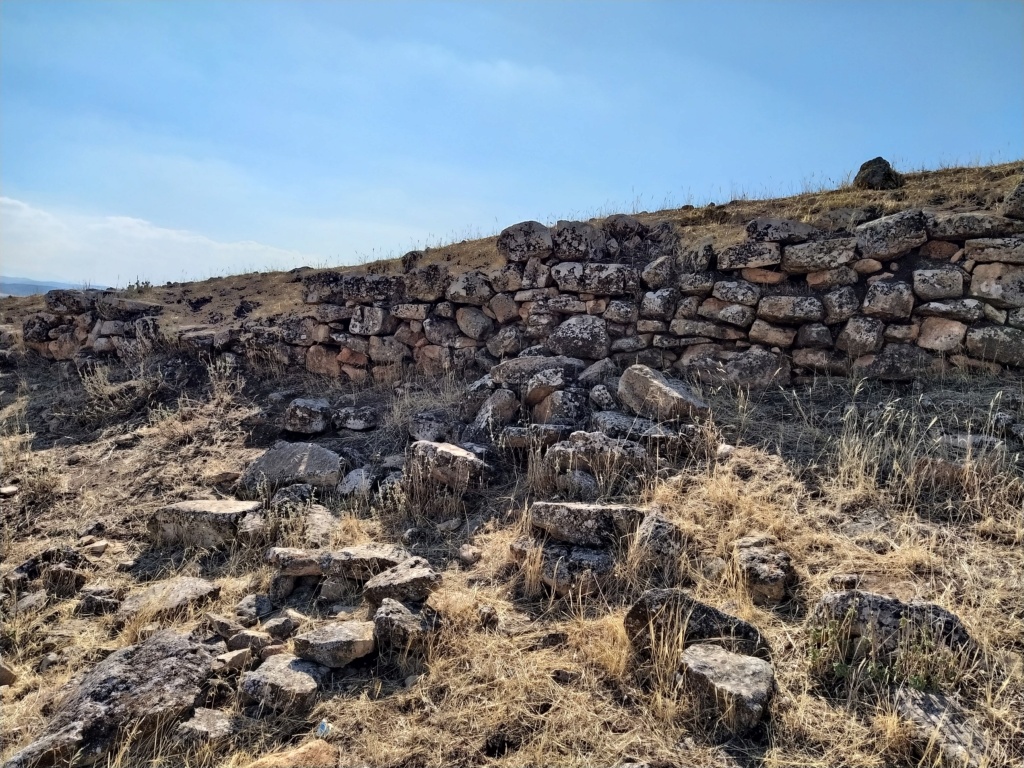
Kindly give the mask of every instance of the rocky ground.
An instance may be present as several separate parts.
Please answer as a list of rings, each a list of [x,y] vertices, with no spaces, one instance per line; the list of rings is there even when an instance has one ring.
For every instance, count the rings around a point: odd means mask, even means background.
[[[155,354],[128,369],[20,359],[3,377],[3,746],[7,766],[98,762],[105,765],[556,765],[1013,765],[1022,761],[1023,704],[1024,448],[1024,389],[1019,378],[950,377],[911,384],[866,384],[834,379],[755,395],[691,386],[646,369],[552,357],[522,357],[501,363],[483,380],[425,379],[353,390],[313,377],[261,378],[217,362]],[[585,401],[587,416],[573,427],[534,423],[529,404],[554,392]]]
[[[275,317],[301,303],[311,270],[133,289],[111,300],[160,303],[162,337],[120,357],[78,353],[68,362],[42,361],[9,330],[43,306],[39,298],[3,300],[0,364],[0,759],[4,766],[548,766],[1024,766],[1024,384],[1018,367],[936,368],[916,381],[890,382],[807,375],[757,391],[648,367],[640,360],[559,348],[549,339],[501,360],[478,355],[466,375],[427,375],[399,361],[392,377],[331,378],[172,342],[195,323],[218,332],[241,320]],[[741,201],[656,214],[729,243],[756,217],[779,216],[804,221],[871,207],[873,217],[918,205],[944,211],[1006,208],[1022,165],[948,169],[773,201]],[[500,262],[494,238],[407,255],[417,266],[446,263],[456,272]],[[398,260],[365,267],[376,275],[409,268]]]

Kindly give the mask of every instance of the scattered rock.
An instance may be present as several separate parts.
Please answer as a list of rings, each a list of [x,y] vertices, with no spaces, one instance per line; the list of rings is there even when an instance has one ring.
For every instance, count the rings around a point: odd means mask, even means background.
[[[643,511],[636,507],[626,505],[561,502],[535,502],[530,509],[531,524],[557,541],[588,547],[598,547],[613,544],[632,531],[643,516]]]
[[[422,603],[440,586],[442,579],[441,574],[435,572],[427,561],[420,557],[412,557],[399,564],[380,573],[369,580],[365,585],[363,594],[366,601],[372,607],[379,606],[386,597],[405,603]]]
[[[720,722],[732,733],[742,735],[758,725],[766,714],[768,705],[775,691],[774,671],[771,664],[759,658],[733,653],[713,644],[697,644],[686,647],[681,656],[680,674],[683,685],[696,695],[700,708],[715,721]]]
[[[307,443],[290,443],[279,441],[261,457],[251,464],[242,475],[239,481],[240,488],[250,494],[255,493],[263,486],[273,491],[279,487],[302,483],[317,487],[333,488],[339,483],[341,471],[341,459],[339,455],[318,445]]]
[[[660,421],[685,418],[706,414],[710,407],[702,400],[683,382],[670,378],[646,366],[640,364],[631,366],[624,371],[619,381],[617,396],[621,403],[635,414]]]
[[[486,476],[489,468],[484,461],[465,448],[448,443],[437,443],[425,441],[417,441],[411,445],[406,472],[411,482],[437,482],[461,492],[481,484]]]
[[[363,621],[343,621],[329,624],[296,636],[293,641],[296,657],[315,662],[325,667],[338,668],[346,666],[355,660],[373,653],[377,649],[374,637],[374,623]]]
[[[282,428],[287,431],[308,435],[318,434],[326,431],[330,425],[332,416],[330,403],[325,399],[298,398],[292,401],[286,409],[282,421]]]
[[[766,606],[775,606],[785,601],[796,582],[796,574],[793,568],[790,555],[778,546],[777,541],[773,537],[760,535],[742,537],[733,543],[733,562],[739,581],[743,584],[755,605]]]
[[[281,712],[293,711],[297,713],[309,712],[315,702],[318,687],[326,680],[330,670],[320,664],[300,659],[292,655],[283,653],[271,656],[257,669],[244,674],[239,683],[239,693],[244,703]]]
[[[243,716],[228,712],[201,707],[197,707],[190,719],[179,724],[175,732],[175,738],[181,743],[191,746],[210,745],[215,747],[225,744],[241,733],[255,726],[255,721]]]
[[[414,612],[399,602],[385,597],[374,614],[374,635],[382,654],[402,656],[420,650],[423,646],[429,633],[433,627],[433,622],[429,620],[424,611]]]

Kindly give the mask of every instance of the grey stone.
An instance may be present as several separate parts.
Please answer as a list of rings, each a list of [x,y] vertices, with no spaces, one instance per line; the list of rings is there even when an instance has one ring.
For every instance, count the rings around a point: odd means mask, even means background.
[[[788,598],[797,578],[789,553],[780,547],[774,538],[766,535],[757,535],[740,538],[733,543],[733,561],[739,581],[743,584],[755,605],[772,607],[781,604]]]
[[[890,663],[912,642],[926,642],[944,645],[953,650],[969,652],[975,648],[975,643],[958,617],[938,605],[917,601],[905,602],[893,597],[857,590],[826,593],[814,607],[808,620],[809,627],[822,642],[834,643],[841,657],[847,660],[869,658],[881,663]]]
[[[786,272],[792,274],[803,274],[825,270],[830,270],[848,264],[856,259],[856,240],[852,238],[841,238],[787,246],[783,249],[781,268]]]
[[[174,733],[175,740],[184,745],[191,746],[207,745],[216,746],[224,745],[240,734],[256,725],[255,721],[247,717],[229,712],[200,707],[196,707],[190,719],[178,725]]]
[[[819,299],[809,296],[767,296],[762,298],[757,307],[757,317],[763,320],[787,324],[801,324],[809,322],[820,322],[824,317],[824,308],[822,303]]]
[[[522,564],[538,557],[540,565],[540,579],[558,597],[569,594],[588,595],[598,591],[602,579],[614,570],[614,558],[607,550],[556,544],[541,545],[526,536],[511,543],[510,549],[513,559]]]
[[[972,274],[968,296],[984,300],[1000,309],[1011,309],[1024,307],[1024,266],[1015,266],[996,262],[976,265]]]
[[[337,429],[341,429],[360,432],[375,429],[378,423],[378,410],[369,406],[358,407],[354,406],[346,406],[335,410],[333,417],[333,423]]]
[[[510,262],[525,262],[531,258],[545,259],[551,255],[553,246],[551,231],[545,225],[535,221],[525,221],[506,228],[498,235],[497,248],[499,253]]]
[[[909,284],[893,280],[881,280],[869,285],[862,308],[865,314],[885,320],[897,320],[910,317],[914,304],[914,292]]]
[[[985,328],[972,328],[967,331],[966,342],[967,350],[970,355],[977,358],[1017,366],[1024,366],[1024,330],[1010,327],[987,327]]]
[[[489,284],[484,273],[478,270],[471,270],[455,277],[449,285],[445,294],[447,299],[458,304],[467,304],[483,306],[490,300],[494,293]]]
[[[441,584],[443,576],[433,570],[429,563],[421,557],[412,557],[393,567],[384,571],[370,579],[364,586],[364,598],[371,607],[378,607],[386,597],[405,603],[423,603]]]
[[[376,643],[374,635],[374,623],[366,621],[345,621],[327,624],[311,631],[297,635],[293,640],[296,657],[314,662],[328,668],[341,668],[360,658],[367,656],[376,650]]]
[[[1003,215],[1007,217],[1020,220],[1024,219],[1024,179],[1022,179],[1010,193],[1005,197],[1003,208]]]
[[[913,209],[880,218],[856,227],[854,231],[862,258],[882,260],[900,257],[927,241],[926,218],[920,210]]]
[[[283,417],[282,428],[288,431],[304,434],[316,434],[326,431],[330,423],[331,406],[326,399],[310,399],[300,398],[292,401],[287,408]]]
[[[1005,217],[983,212],[954,212],[950,213],[934,213],[927,218],[927,232],[930,239],[939,240],[967,241],[980,239],[1001,238],[1021,233],[1024,229],[1024,224]],[[970,247],[966,258],[973,258],[969,255]]]
[[[557,541],[587,547],[598,547],[613,544],[634,529],[644,514],[638,507],[625,505],[564,502],[534,502],[530,509],[530,517],[532,525]]]
[[[713,297],[725,302],[752,306],[756,305],[761,295],[760,288],[755,284],[742,280],[720,281],[715,283],[712,292]]]
[[[491,333],[495,323],[480,310],[473,307],[462,307],[456,311],[456,323],[463,334],[474,340],[485,340]]]
[[[828,349],[832,347],[833,341],[831,333],[827,326],[819,323],[812,323],[800,327],[796,339],[796,345],[803,348],[822,349]]]
[[[588,314],[571,317],[559,325],[546,341],[549,349],[556,354],[575,358],[600,359],[608,356],[610,341],[605,320]]]
[[[320,446],[307,443],[289,443],[280,441],[247,468],[239,479],[239,487],[248,493],[254,493],[264,485],[272,490],[282,486],[304,483],[317,487],[335,487],[340,479],[341,467],[341,458],[335,453]]]
[[[958,299],[952,300],[930,302],[917,306],[914,311],[915,315],[926,317],[938,317],[968,323],[979,322],[984,316],[984,304],[976,299]]]
[[[774,669],[768,662],[751,656],[736,654],[711,644],[698,644],[687,647],[682,653],[680,672],[683,685],[695,695],[704,714],[721,723],[733,734],[742,735],[758,725],[767,713],[767,708],[775,691]]]
[[[963,273],[957,269],[928,270],[920,269],[913,272],[913,284],[914,292],[921,300],[930,301],[938,299],[957,298],[963,296]]]
[[[659,421],[686,418],[706,414],[710,407],[702,400],[683,382],[671,378],[642,364],[629,367],[620,377],[617,395],[621,403],[635,414]]]
[[[342,497],[351,497],[363,499],[369,498],[372,493],[375,480],[375,473],[371,467],[364,467],[349,471],[337,486],[336,493]]]
[[[425,611],[415,612],[397,601],[385,597],[376,611],[373,618],[375,637],[379,649],[382,655],[404,656],[409,653],[423,651],[434,623],[427,616]]]
[[[524,385],[535,375],[543,370],[554,369],[560,370],[570,380],[579,375],[588,365],[580,359],[562,356],[552,357],[534,356],[532,357],[521,357],[503,361],[492,368],[490,374],[494,382],[501,386],[516,387]]]
[[[849,319],[837,338],[836,347],[854,357],[877,351],[881,348],[883,341],[884,325],[880,319],[862,316],[855,316]]]
[[[178,502],[159,508],[148,522],[149,534],[157,545],[181,545],[212,549],[228,547],[234,543],[240,522],[246,515],[259,511],[263,506],[257,501],[241,501],[226,499],[208,499]]]
[[[861,189],[878,190],[887,190],[899,188],[905,183],[901,175],[893,169],[889,162],[882,157],[877,157],[862,164],[855,177],[853,183],[854,187]]]
[[[750,241],[724,248],[718,255],[718,269],[723,270],[732,270],[745,268],[770,266],[780,264],[782,257],[781,248],[778,243]]]
[[[239,683],[239,693],[243,703],[279,712],[293,712],[297,714],[308,712],[314,705],[318,688],[328,678],[329,670],[320,664],[300,659],[293,655],[282,653],[270,657],[258,668],[243,675]]]
[[[437,482],[461,492],[481,485],[487,475],[489,468],[485,462],[466,449],[449,443],[440,443],[425,441],[416,441],[411,445],[405,475],[413,482]]]
[[[409,559],[411,555],[405,548],[396,545],[379,543],[371,543],[347,547],[319,555],[320,572],[327,577],[335,577],[358,581],[366,581],[384,571]]]
[[[176,577],[154,584],[130,596],[123,601],[116,615],[116,623],[121,625],[141,614],[155,621],[176,617],[192,608],[197,607],[217,597],[220,592],[220,587],[206,580],[193,577]]]
[[[844,287],[827,293],[822,299],[824,314],[824,322],[831,325],[847,320],[859,311],[860,302],[855,291],[849,287]]]

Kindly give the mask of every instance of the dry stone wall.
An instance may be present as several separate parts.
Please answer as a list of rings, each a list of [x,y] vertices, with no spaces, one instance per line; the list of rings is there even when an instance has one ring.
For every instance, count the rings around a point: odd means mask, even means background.
[[[413,267],[400,274],[356,274],[339,270],[313,273],[304,279],[305,306],[277,320],[245,323],[231,329],[189,328],[177,333],[183,345],[266,361],[354,381],[398,379],[408,365],[427,375],[474,368],[487,371],[503,358],[546,353],[592,361],[609,358],[622,367],[637,363],[710,382],[759,387],[790,382],[795,377],[818,374],[854,375],[883,379],[909,379],[953,365],[993,371],[1003,366],[1024,367],[1024,220],[986,213],[937,213],[909,210],[849,226],[836,216],[826,229],[784,219],[751,220],[743,242],[723,244],[707,239],[696,241],[670,222],[651,227],[628,215],[613,216],[600,224],[564,221],[551,228],[535,221],[517,224],[502,231],[496,244],[505,263],[496,269],[450,274],[444,266]],[[156,332],[160,307],[102,292],[54,291],[47,295],[49,312],[30,317],[23,326],[26,345],[51,358],[66,359],[85,350],[97,354],[120,354]]]

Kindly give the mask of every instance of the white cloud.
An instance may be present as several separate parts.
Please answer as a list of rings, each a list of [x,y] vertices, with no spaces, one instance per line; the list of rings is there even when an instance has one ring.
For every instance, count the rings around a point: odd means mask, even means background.
[[[212,276],[256,270],[273,270],[320,263],[324,257],[250,241],[222,242],[192,231],[164,228],[143,219],[120,216],[95,216],[47,211],[9,197],[0,197],[0,271],[6,275],[97,284],[123,285],[138,278],[158,282],[203,279]]]

